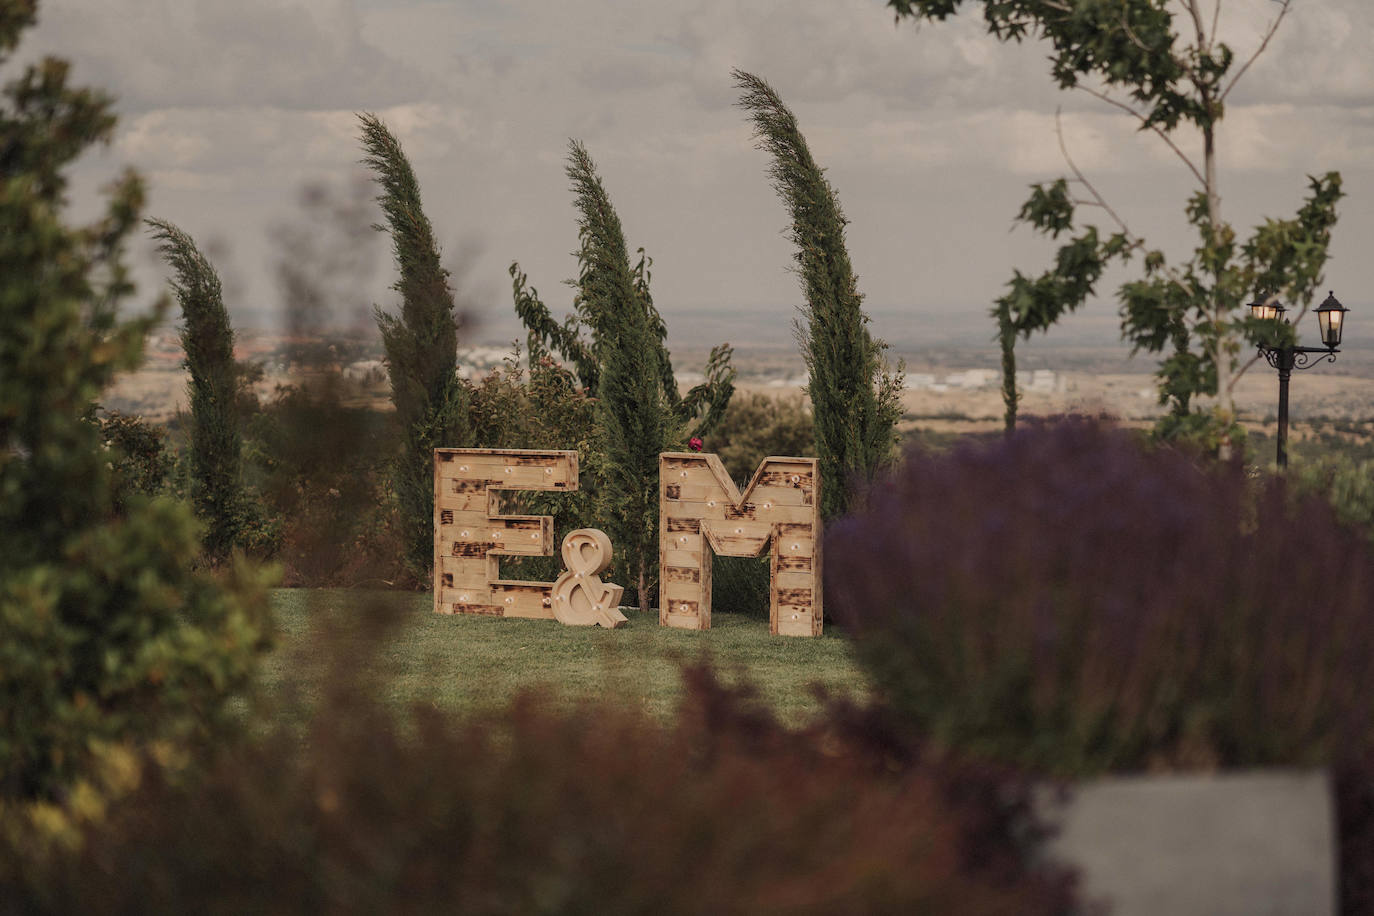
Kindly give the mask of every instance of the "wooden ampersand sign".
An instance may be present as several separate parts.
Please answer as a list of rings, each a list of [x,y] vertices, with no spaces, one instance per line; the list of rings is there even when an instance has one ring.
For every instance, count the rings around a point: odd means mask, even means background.
[[[608,567],[612,558],[612,545],[604,532],[591,528],[572,531],[563,540],[561,552],[566,570],[552,586],[553,611],[556,618],[566,625],[590,626],[598,624],[606,628],[618,628],[628,620],[618,609],[624,587],[614,584],[602,583],[598,575]]]

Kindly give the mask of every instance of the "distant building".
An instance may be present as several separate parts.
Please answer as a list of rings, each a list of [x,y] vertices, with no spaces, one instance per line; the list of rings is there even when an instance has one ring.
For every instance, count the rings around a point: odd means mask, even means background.
[[[903,380],[904,388],[911,390],[922,390],[932,388],[936,383],[936,378],[933,374],[923,373],[906,373]]]
[[[1063,377],[1051,370],[1044,369],[1033,370],[1022,370],[1017,372],[1016,377],[1018,388],[1024,391],[1040,393],[1047,393],[1062,392],[1065,388],[1065,381]]]
[[[363,360],[348,365],[342,371],[343,377],[348,380],[357,381],[366,383],[383,381],[386,377],[385,365],[379,360]]]
[[[989,386],[998,378],[998,373],[988,369],[971,369],[947,375],[944,384],[951,388],[960,388],[968,390],[978,390]]]

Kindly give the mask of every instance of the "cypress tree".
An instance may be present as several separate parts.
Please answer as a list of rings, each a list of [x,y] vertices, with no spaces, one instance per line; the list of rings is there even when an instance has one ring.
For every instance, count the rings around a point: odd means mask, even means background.
[[[774,159],[770,172],[774,188],[792,213],[791,235],[795,244],[806,303],[795,329],[809,373],[808,390],[813,406],[816,435],[815,447],[822,474],[822,514],[829,519],[846,513],[855,485],[867,482],[893,457],[896,441],[895,425],[900,416],[900,373],[888,373],[882,357],[885,346],[871,337],[844,238],[846,221],[834,189],[814,160],[794,116],[767,82],[737,68],[732,73],[742,94],[739,106],[751,115],[760,147]]]
[[[511,267],[516,311],[528,329],[531,362],[548,353],[556,353],[574,366],[580,382],[596,397],[597,446],[589,468],[597,518],[616,544],[616,565],[629,579],[641,608],[649,608],[657,570],[658,453],[682,448],[690,436],[705,436],[720,420],[733,392],[734,369],[730,365],[731,348],[725,344],[712,349],[703,381],[684,396],[679,393],[666,340],[666,325],[654,304],[650,289],[652,260],[639,248],[637,262],[632,266],[620,219],[583,143],[570,141],[567,170],[578,212],[580,246],[574,313],[560,326],[515,263]]]
[[[576,140],[571,142],[567,169],[579,215],[580,248],[577,310],[591,330],[599,365],[596,409],[598,445],[605,464],[597,495],[597,516],[607,528],[628,576],[636,587],[640,608],[647,608],[652,569],[657,563],[658,456],[682,436],[672,418],[663,383],[660,328],[662,324],[647,293],[647,282],[638,282],[629,260],[621,222],[584,146]]]
[[[183,316],[181,339],[190,376],[189,391],[192,422],[191,451],[192,470],[191,495],[196,512],[207,524],[202,546],[211,562],[223,561],[235,546],[241,546],[248,511],[242,483],[242,437],[237,406],[239,370],[233,355],[234,333],[222,299],[220,278],[206,257],[199,251],[191,237],[168,221],[149,219],[154,237],[161,242],[159,249],[176,273],[172,286]]]
[[[249,681],[270,613],[249,568],[237,565],[222,577],[193,569],[200,533],[189,507],[172,500],[128,491],[117,506],[110,452],[102,447],[100,426],[89,420],[94,403],[116,374],[139,364],[145,334],[163,314],[165,303],[143,319],[119,320],[116,306],[133,291],[123,262],[126,240],[137,227],[144,194],[138,177],[127,173],[112,188],[103,214],[90,226],[65,225],[65,169],[91,144],[109,140],[115,123],[106,95],[68,85],[68,64],[50,57],[21,71],[0,96],[0,804],[91,797],[96,760],[116,747],[205,736],[229,715],[227,700]],[[5,66],[36,11],[32,1],[0,0],[0,67]],[[16,825],[29,823],[22,810],[8,807]],[[43,821],[51,826],[60,809],[48,804]]]
[[[402,436],[402,448],[393,465],[391,483],[398,502],[407,550],[406,564],[420,580],[428,576],[433,553],[433,449],[466,446],[467,391],[457,376],[457,319],[448,271],[442,267],[432,227],[423,210],[418,183],[399,142],[375,115],[361,114],[362,143],[366,156],[363,160],[374,172],[387,225],[374,227],[390,233],[399,278],[393,288],[401,294],[401,315],[397,317],[375,308],[375,317],[383,340],[394,405]]]

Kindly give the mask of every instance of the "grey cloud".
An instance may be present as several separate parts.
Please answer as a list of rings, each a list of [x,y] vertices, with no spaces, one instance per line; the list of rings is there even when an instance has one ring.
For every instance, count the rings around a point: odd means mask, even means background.
[[[399,135],[421,179],[427,211],[443,239],[479,232],[484,247],[470,257],[473,286],[492,312],[509,310],[505,267],[515,257],[560,311],[569,297],[557,283],[575,271],[576,228],[562,165],[568,136],[582,137],[598,162],[631,241],[655,255],[655,290],[663,307],[796,301],[784,210],[768,187],[766,159],[754,147],[728,73],[737,65],[768,78],[794,108],[853,220],[851,245],[863,288],[874,304],[983,302],[1000,291],[1009,257],[1024,250],[1028,269],[1044,260],[1031,235],[1006,233],[1027,184],[1064,171],[1053,130],[1055,108],[1063,106],[1076,157],[1151,236],[1153,207],[1162,232],[1176,234],[1188,177],[1168,153],[1090,96],[1053,89],[1042,44],[998,45],[971,10],[940,24],[895,26],[880,0],[640,0],[465,0],[458,2],[307,0],[44,0],[46,46],[78,61],[77,80],[109,86],[126,98],[115,154],[146,172],[156,212],[199,234],[222,233],[235,242],[239,264],[271,263],[262,234],[304,180],[346,174],[359,158],[354,110],[375,110]],[[1272,186],[1287,194],[1272,205],[1255,195],[1256,212],[1291,213],[1305,172],[1357,165],[1374,145],[1373,102],[1354,107],[1373,84],[1374,4],[1362,0],[1296,4],[1279,37],[1231,99],[1223,163],[1228,208]],[[1269,0],[1226,0],[1223,25],[1238,51],[1252,46]],[[1353,200],[1371,186],[1366,166],[1347,175]]]
[[[1357,107],[1374,105],[1374,4],[1363,2],[1297,4],[1283,22],[1273,42],[1238,85],[1233,99],[1240,103],[1285,101],[1305,105],[1334,105]],[[1248,54],[1257,46],[1259,26],[1272,20],[1272,3],[1267,10],[1258,10],[1246,23],[1244,39],[1233,46],[1238,55]],[[1246,0],[1252,7],[1257,0]]]
[[[118,97],[121,111],[138,112],[166,107],[267,105],[296,109],[377,107],[425,95],[432,85],[422,73],[365,41],[351,0],[246,0],[230,4],[217,0],[142,0],[138,3],[95,3],[88,0],[47,0],[40,9],[40,23],[26,49],[52,51],[75,61],[80,79],[106,87]]]

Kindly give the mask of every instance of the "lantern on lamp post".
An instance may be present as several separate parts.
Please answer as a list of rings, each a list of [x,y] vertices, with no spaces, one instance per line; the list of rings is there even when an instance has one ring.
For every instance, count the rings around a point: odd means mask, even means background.
[[[1345,313],[1349,311],[1330,293],[1316,310],[1321,336],[1324,347],[1316,348],[1287,345],[1276,347],[1259,344],[1258,351],[1279,373],[1279,395],[1276,462],[1279,468],[1287,468],[1288,393],[1291,374],[1294,369],[1305,369],[1324,361],[1334,361],[1342,337]],[[1283,317],[1287,309],[1269,296],[1251,303],[1249,307],[1255,319],[1287,322]]]

